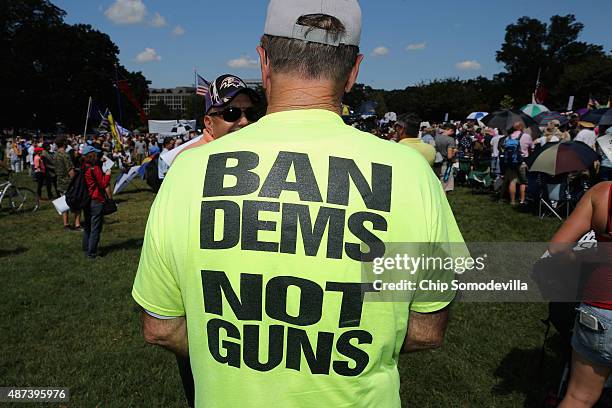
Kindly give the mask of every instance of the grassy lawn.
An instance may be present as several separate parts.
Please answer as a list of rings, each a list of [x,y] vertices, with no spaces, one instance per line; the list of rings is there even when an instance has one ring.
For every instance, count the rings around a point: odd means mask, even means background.
[[[138,313],[130,294],[149,208],[154,196],[139,179],[119,196],[120,211],[109,218],[102,235],[101,247],[106,256],[93,262],[85,259],[80,250],[81,233],[62,231],[60,218],[48,202],[38,213],[23,215],[0,214],[0,275],[2,282],[0,293],[3,315],[0,324],[0,386],[68,386],[71,394],[70,407],[185,406],[180,382],[173,355],[145,344],[141,337]],[[539,406],[546,386],[555,382],[560,375],[560,367],[555,362],[555,337],[550,341],[544,370],[539,372],[539,353],[545,329],[540,320],[547,316],[544,304],[458,304],[453,312],[445,346],[437,351],[401,356],[402,398],[407,407],[508,407]],[[449,199],[467,241],[547,241],[560,224],[551,218],[540,222],[535,216],[517,213],[507,205],[493,202],[485,195],[472,195],[468,190],[458,190]],[[17,179],[22,184],[32,184],[26,176]]]

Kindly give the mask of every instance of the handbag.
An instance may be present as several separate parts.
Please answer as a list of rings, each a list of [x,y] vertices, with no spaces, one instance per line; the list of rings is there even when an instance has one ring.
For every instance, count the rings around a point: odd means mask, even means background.
[[[95,176],[96,175],[92,173],[92,177],[98,188],[101,192],[104,198],[102,213],[104,215],[110,215],[116,212],[117,212],[118,208],[116,203],[113,199],[109,198],[105,190],[101,188]],[[91,167],[93,173],[93,166],[92,168]]]

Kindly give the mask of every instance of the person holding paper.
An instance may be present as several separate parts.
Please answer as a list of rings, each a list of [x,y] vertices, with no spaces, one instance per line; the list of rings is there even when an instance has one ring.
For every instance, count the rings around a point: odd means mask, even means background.
[[[98,155],[102,151],[92,146],[88,145],[83,148],[84,165],[82,169],[85,173],[85,178],[89,194],[91,198],[90,205],[84,208],[84,232],[82,244],[82,248],[88,258],[93,259],[99,256],[98,251],[98,247],[104,219],[103,210],[103,204],[105,200],[104,192],[110,184],[111,171],[103,172],[99,164]]]
[[[60,197],[64,195],[68,189],[70,182],[75,174],[73,163],[66,151],[66,139],[63,137],[58,137],[55,142],[58,150],[54,158],[54,163],[57,180],[58,193]],[[68,231],[72,229],[69,223],[68,210],[62,214],[64,229]],[[74,230],[82,230],[80,223],[80,212],[74,214]]]

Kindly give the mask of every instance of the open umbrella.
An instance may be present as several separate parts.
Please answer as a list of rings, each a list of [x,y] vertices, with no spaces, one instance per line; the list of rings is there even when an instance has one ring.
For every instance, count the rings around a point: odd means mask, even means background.
[[[528,104],[521,108],[521,111],[532,117],[534,117],[540,114],[540,113],[549,111],[549,110],[546,106],[538,104]]]
[[[555,120],[559,121],[561,125],[566,125],[570,120],[565,116],[558,112],[550,111],[547,112],[543,112],[539,114],[534,118],[537,123],[542,126],[545,126],[552,121]]]
[[[582,117],[589,112],[589,108],[582,108],[575,111],[580,117]]]
[[[612,126],[612,109],[608,109],[601,118],[599,122],[598,123],[599,126]]]
[[[598,154],[586,144],[579,142],[569,142],[565,143],[559,143],[542,151],[535,159],[529,171],[546,173],[550,175],[558,175],[571,172],[584,170],[590,168],[599,158]]]
[[[581,121],[591,122],[596,124],[599,123],[602,118],[609,110],[608,108],[604,108],[602,109],[598,109],[590,110],[585,114],[580,117]]]
[[[538,124],[534,119],[523,112],[519,110],[501,110],[489,114],[480,120],[487,126],[505,131],[511,129],[516,122],[520,122],[524,123],[526,127],[536,127]]]
[[[135,177],[139,175],[140,166],[136,166],[131,168],[130,168],[129,172],[124,174],[117,180],[114,188],[113,195],[120,193]]]
[[[186,124],[180,124],[172,128],[171,133],[174,133],[178,135],[181,135],[189,133],[192,129],[190,125]]]
[[[488,112],[473,112],[469,114],[466,119],[469,120],[480,120],[484,117],[488,115]]]

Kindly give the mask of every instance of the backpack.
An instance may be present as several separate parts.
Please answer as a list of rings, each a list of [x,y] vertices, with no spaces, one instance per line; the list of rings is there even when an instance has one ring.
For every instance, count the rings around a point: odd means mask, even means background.
[[[159,191],[161,184],[158,173],[158,166],[159,154],[157,154],[151,162],[149,162],[145,170],[145,178],[146,182],[156,194]]]
[[[86,182],[84,170],[75,170],[76,174],[72,179],[65,194],[67,204],[72,211],[79,211],[87,206],[91,200]]]
[[[520,146],[520,137],[514,139],[509,136],[505,138],[504,147],[504,151],[503,155],[505,166],[511,168],[518,168],[522,162],[522,156]]]

